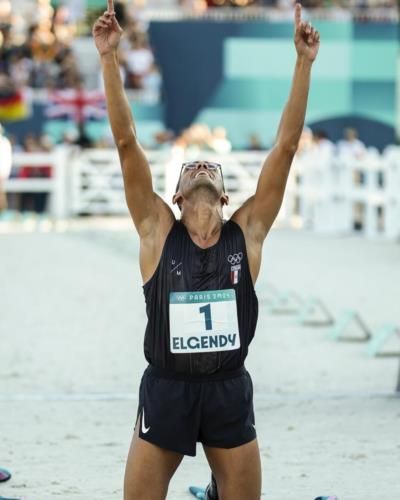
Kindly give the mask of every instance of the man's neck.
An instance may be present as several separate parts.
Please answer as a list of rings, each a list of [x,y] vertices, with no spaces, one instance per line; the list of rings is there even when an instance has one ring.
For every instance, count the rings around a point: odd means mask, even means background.
[[[197,201],[194,203],[189,201],[185,201],[182,207],[182,221],[186,227],[193,241],[202,248],[206,248],[215,244],[219,238],[222,225],[222,211],[220,206],[203,201]]]

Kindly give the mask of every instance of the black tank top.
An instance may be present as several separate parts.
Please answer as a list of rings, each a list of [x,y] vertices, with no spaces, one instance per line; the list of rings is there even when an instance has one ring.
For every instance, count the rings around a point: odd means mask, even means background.
[[[146,303],[148,321],[145,334],[144,347],[145,357],[151,365],[174,372],[192,374],[212,374],[218,372],[234,370],[242,366],[247,355],[249,345],[254,335],[258,316],[258,304],[249,269],[244,236],[240,227],[234,221],[228,221],[223,224],[220,237],[217,243],[210,248],[202,249],[193,242],[184,224],[180,221],[175,221],[167,237],[158,266],[153,276],[143,287]],[[233,335],[211,336],[213,329],[211,309],[213,297],[219,297],[223,300],[230,300],[228,317],[232,318],[237,310],[237,324],[240,341],[240,348],[234,348]],[[187,316],[192,317],[192,313],[186,314],[186,324],[180,312],[184,306],[178,302],[189,298],[199,302],[189,306],[198,321],[204,322],[205,329],[201,338],[195,335],[185,339],[174,334],[170,338],[170,310],[174,321],[171,330],[190,329],[192,324],[187,322]],[[213,347],[213,352],[194,352],[201,347]],[[230,345],[232,341],[232,350],[220,350],[222,346]],[[236,295],[236,305],[231,299]],[[171,307],[175,307],[173,313]]]

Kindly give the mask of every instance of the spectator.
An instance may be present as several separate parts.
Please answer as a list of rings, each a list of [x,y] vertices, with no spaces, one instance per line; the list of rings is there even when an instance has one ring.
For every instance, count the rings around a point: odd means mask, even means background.
[[[335,146],[333,142],[329,138],[328,134],[323,130],[316,130],[313,134],[313,140],[314,144],[315,152],[321,159],[326,159],[330,158],[334,155],[335,151]]]
[[[24,151],[21,145],[18,140],[18,138],[14,135],[8,135],[8,138],[11,144],[12,152],[14,152],[12,153]],[[13,168],[11,174],[12,175],[13,173]]]
[[[154,57],[147,40],[145,33],[135,32],[131,36],[131,46],[124,56],[127,74],[127,87],[134,89],[145,89],[145,79],[150,76],[154,69]]]
[[[33,193],[29,192],[25,192],[21,194],[21,203],[20,210],[24,212],[34,212],[41,213],[45,212],[48,198],[48,192],[37,192]],[[29,153],[48,152],[52,149],[47,136],[42,136],[39,140],[32,134],[28,134],[25,138],[23,146],[24,146],[24,151]],[[47,178],[51,177],[51,166],[44,164],[40,166],[32,166],[26,165],[21,168],[18,175],[19,178]]]
[[[5,180],[9,177],[11,171],[12,161],[12,153],[11,144],[9,140],[3,135],[3,129],[1,125],[0,126],[0,185],[0,213],[7,209],[7,200],[5,192],[4,185]]]
[[[7,24],[0,27],[0,72],[8,72],[11,58],[14,54],[16,50],[12,43],[11,32],[11,25]]]
[[[214,146],[214,137],[213,133],[210,128],[205,124],[197,123],[189,127],[187,137],[189,149],[194,153],[197,149],[197,154],[205,150],[211,150],[215,151]]]
[[[32,25],[29,30],[29,36],[26,44],[25,49],[32,59],[33,64],[31,78],[31,87],[41,87],[45,86],[50,78],[55,75],[56,71],[55,62],[54,62],[57,55],[57,48],[54,34],[38,25]]]
[[[30,84],[32,69],[33,71],[33,62],[22,52],[16,52],[10,59],[10,68],[9,72],[10,76],[16,87],[21,88],[28,86]]]
[[[172,147],[173,143],[175,137],[173,132],[170,130],[165,129],[156,133],[153,137],[155,145],[155,149],[165,149],[169,150]]]
[[[213,129],[211,137],[208,144],[212,150],[218,153],[223,154],[229,153],[232,149],[232,145],[227,136],[227,130],[223,127],[217,127]]]
[[[253,133],[249,135],[248,142],[246,149],[250,151],[262,151],[266,149],[263,145],[261,140],[258,134],[257,133]]]
[[[60,144],[64,146],[74,146],[79,138],[79,131],[73,128],[70,128],[65,131],[62,136]]]
[[[338,151],[340,155],[353,156],[359,158],[365,155],[366,151],[366,147],[362,141],[358,137],[358,131],[354,128],[346,128],[344,131],[344,139],[338,142]]]
[[[70,88],[74,87],[81,82],[82,79],[80,73],[77,63],[76,59],[71,49],[64,49],[63,52],[59,54],[57,59],[59,63],[59,69],[57,83],[57,88],[61,89],[66,88]]]
[[[84,123],[80,123],[79,125],[78,123],[78,128],[79,134],[77,139],[75,142],[75,144],[82,148],[90,148],[94,146],[93,142],[87,133],[84,126]]]

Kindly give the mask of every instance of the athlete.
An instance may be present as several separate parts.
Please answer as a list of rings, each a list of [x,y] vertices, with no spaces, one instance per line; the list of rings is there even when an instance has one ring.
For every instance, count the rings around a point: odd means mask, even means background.
[[[224,187],[222,168],[219,164],[201,160],[183,164],[173,201],[181,211],[181,220],[176,220],[171,209],[153,190],[150,168],[137,138],[135,126],[124,91],[120,75],[117,52],[122,32],[115,16],[113,0],[108,0],[108,9],[96,22],[93,28],[94,41],[100,55],[110,122],[121,161],[127,204],[140,238],[140,263],[148,320],[144,344],[145,356],[149,363],[140,384],[137,422],[126,466],[124,489],[124,500],[157,500],[165,498],[170,480],[185,455],[195,455],[197,442],[201,442],[217,484],[219,497],[223,500],[259,500],[261,493],[261,466],[254,421],[252,383],[244,363],[256,327],[258,308],[254,287],[260,269],[262,245],[280,209],[290,168],[303,127],[309,90],[311,69],[319,48],[319,32],[301,19],[301,5],[295,6],[294,37],[297,57],[289,99],[282,116],[275,144],[264,163],[254,195],[243,204],[227,222],[223,218],[223,207],[230,201]]]

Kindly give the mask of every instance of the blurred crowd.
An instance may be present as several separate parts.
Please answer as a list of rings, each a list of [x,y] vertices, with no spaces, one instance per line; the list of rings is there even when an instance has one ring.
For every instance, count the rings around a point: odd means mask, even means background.
[[[101,11],[84,8],[90,3],[83,0],[66,0],[53,7],[50,0],[0,0],[0,120],[23,120],[29,115],[30,89],[46,89],[52,91],[62,91],[81,87],[102,89],[103,84],[100,74],[94,46],[89,39],[92,24]],[[139,98],[155,103],[161,96],[162,78],[148,36],[148,17],[142,14],[146,8],[155,10],[174,6],[183,11],[202,12],[219,7],[245,7],[251,5],[266,6],[281,12],[292,12],[294,0],[137,0],[130,2],[115,0],[116,16],[124,31],[119,53],[121,73],[126,88],[138,93]],[[305,8],[321,8],[342,11],[350,7],[372,7],[381,6],[394,7],[396,0],[302,0]],[[77,91],[76,102],[81,96]]]
[[[0,17],[0,77],[3,85],[20,87],[43,88],[63,88],[72,86],[79,76],[79,70],[76,59],[72,50],[72,43],[76,34],[76,26],[69,22],[67,13],[63,7],[55,11],[47,2],[38,2],[36,15],[32,19],[32,23],[27,23],[11,10]]]
[[[343,138],[335,143],[331,140],[326,132],[322,129],[316,129],[312,130],[306,127],[303,131],[300,141],[297,156],[302,157],[311,155],[319,159],[321,163],[335,155],[340,156],[353,157],[359,159],[366,155],[367,151],[367,147],[359,138],[357,129],[349,127],[343,130]]]
[[[60,89],[74,87],[77,81],[82,78],[82,68],[74,48],[74,41],[83,34],[89,35],[91,25],[99,12],[85,10],[83,1],[62,1],[58,7],[52,7],[50,0],[0,0],[0,88],[24,87]],[[141,14],[146,6],[164,8],[173,5],[183,9],[203,10],[208,8],[227,7],[244,7],[250,5],[266,6],[283,10],[292,10],[294,0],[143,0],[130,3],[116,1],[115,6],[117,17],[125,33],[120,52],[121,70],[127,89],[160,89],[161,77],[147,35],[147,25]],[[374,7],[396,7],[396,0],[302,0],[304,8],[319,8],[338,9]],[[18,9],[25,4],[25,9]]]
[[[155,149],[176,146],[193,153],[208,151],[223,154],[229,153],[232,149],[232,145],[228,137],[227,130],[221,126],[216,127],[212,129],[204,124],[196,123],[182,131],[181,135],[175,136],[171,131],[164,131],[155,135]]]
[[[210,128],[206,124],[196,123],[184,130],[181,134],[176,137],[170,131],[164,131],[156,134],[153,149],[159,149],[165,147],[169,147],[178,146],[187,151],[195,153],[212,152],[219,154],[226,154],[232,151],[233,147],[228,135],[227,130],[221,126]],[[359,139],[357,129],[349,127],[343,130],[343,135],[342,139],[336,142],[332,141],[325,130],[316,128],[313,131],[310,127],[305,127],[301,136],[297,153],[298,156],[305,156],[309,154],[315,154],[318,158],[326,157],[330,155],[336,155],[353,156],[359,159],[367,153],[367,148],[363,142]],[[248,151],[267,151],[273,144],[268,144],[256,133],[251,133],[248,137],[244,149]]]
[[[34,8],[28,15],[22,15],[9,0],[0,0],[0,93],[27,87],[35,89],[39,88],[56,89],[74,88],[84,77],[85,69],[79,59],[78,49],[75,45],[78,36],[84,33],[89,36],[88,30],[98,12],[87,19],[85,13],[80,16],[74,9],[62,4],[55,8],[50,5],[50,0],[39,0],[31,2]],[[161,82],[160,76],[147,35],[147,26],[131,17],[122,2],[115,5],[118,19],[125,31],[125,36],[121,45],[120,56],[121,68],[126,88],[159,90]]]

